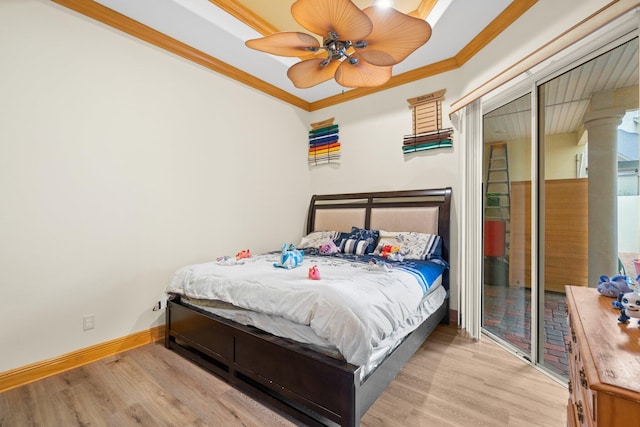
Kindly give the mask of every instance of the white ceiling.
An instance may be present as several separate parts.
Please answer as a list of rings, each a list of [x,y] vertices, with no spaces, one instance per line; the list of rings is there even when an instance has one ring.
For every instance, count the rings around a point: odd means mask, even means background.
[[[167,35],[227,64],[250,74],[267,83],[309,103],[321,100],[348,91],[332,80],[308,89],[296,89],[286,76],[286,70],[299,59],[274,56],[247,48],[244,44],[247,39],[263,37],[258,31],[225,11],[209,0],[96,0],[97,2],[134,20]],[[430,40],[401,63],[393,67],[394,76],[454,57],[478,35],[511,4],[512,0],[395,0],[404,8],[420,7],[435,1],[435,5],[426,19],[434,29]],[[294,0],[224,0],[225,4],[236,4],[247,9],[282,31],[296,31],[300,28],[280,28],[280,26],[294,25],[290,15],[290,8]],[[372,5],[373,1],[356,1],[360,8]],[[513,0],[513,2],[523,4],[522,0]],[[400,10],[406,13],[411,10]]]

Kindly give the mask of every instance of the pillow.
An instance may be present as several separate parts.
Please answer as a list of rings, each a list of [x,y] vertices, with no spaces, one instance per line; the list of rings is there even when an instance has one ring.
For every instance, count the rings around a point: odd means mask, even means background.
[[[374,251],[374,255],[380,255],[382,251],[383,246],[387,245],[394,246],[400,246],[400,253],[403,254],[405,259],[423,260],[441,256],[442,246],[442,240],[440,236],[431,234],[414,232],[391,232],[380,230],[379,234],[380,238]]]
[[[327,243],[329,240],[333,240],[341,233],[334,231],[315,231],[317,232],[312,232],[307,235],[303,237],[300,243],[297,247],[298,249],[309,248],[318,248],[322,245]]]
[[[378,230],[368,230],[359,228],[354,226],[349,234],[343,233],[338,237],[336,243],[342,253],[361,255],[372,253],[375,249],[379,234]]]
[[[339,247],[340,252],[347,254],[363,255],[368,253],[367,250],[369,249],[370,243],[368,240],[354,239],[343,239]]]

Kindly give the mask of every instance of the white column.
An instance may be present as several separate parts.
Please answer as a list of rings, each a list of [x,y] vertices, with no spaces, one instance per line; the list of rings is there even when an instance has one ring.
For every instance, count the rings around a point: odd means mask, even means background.
[[[612,276],[618,273],[617,180],[617,129],[625,112],[624,108],[611,108],[611,94],[594,94],[591,105],[592,110],[584,116],[584,126],[588,133],[588,283],[588,287],[596,287],[600,275]]]

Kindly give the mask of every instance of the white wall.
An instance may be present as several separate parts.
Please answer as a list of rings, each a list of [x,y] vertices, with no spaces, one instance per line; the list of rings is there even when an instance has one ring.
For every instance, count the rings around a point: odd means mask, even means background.
[[[455,309],[457,286],[457,249],[462,163],[455,133],[454,148],[403,156],[401,149],[402,136],[410,132],[411,120],[406,99],[446,88],[444,123],[448,126],[449,104],[606,4],[608,0],[541,1],[461,69],[308,114],[44,0],[0,0],[0,195],[0,284],[3,294],[0,304],[0,340],[20,345],[3,347],[0,372],[156,326],[163,320],[150,309],[175,268],[249,247],[256,252],[278,247],[284,238],[295,242],[302,232],[309,195],[313,193],[389,190],[452,186],[454,193],[452,220],[452,295]],[[309,123],[334,116],[341,129],[342,159],[338,166],[307,167],[305,141]],[[81,316],[92,313],[96,315],[96,330],[81,332]],[[264,218],[279,216],[276,227],[264,229]],[[249,117],[256,126],[246,126]]]
[[[2,297],[0,301],[0,372],[22,366],[150,328],[164,322],[161,312],[150,311],[174,270],[183,265],[207,260],[247,248],[257,251],[278,249],[284,240],[297,242],[302,232],[311,188],[305,149],[308,113],[264,95],[45,0],[0,1],[0,286]],[[95,314],[96,329],[83,333],[81,319],[84,314]]]

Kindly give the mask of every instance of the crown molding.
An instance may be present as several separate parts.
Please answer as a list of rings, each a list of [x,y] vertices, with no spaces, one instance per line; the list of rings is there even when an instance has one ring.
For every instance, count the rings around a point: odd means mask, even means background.
[[[275,33],[282,31],[252,11],[242,4],[235,0],[208,0],[212,3],[265,36]]]
[[[313,111],[355,99],[459,68],[534,5],[538,0],[515,0],[495,19],[468,44],[453,57],[407,72],[394,76],[384,85],[373,88],[359,88],[313,102],[309,102],[245,72],[119,13],[92,0],[51,0],[54,2],[118,30],[172,53],[285,102],[307,111]],[[209,0],[214,4],[263,34],[278,32],[276,28],[234,0]],[[421,17],[427,17],[436,2],[435,0],[423,0],[414,13]]]
[[[54,2],[90,18],[179,56],[267,94],[309,112],[309,102],[289,93],[258,78],[164,34],[92,0],[51,0]]]

